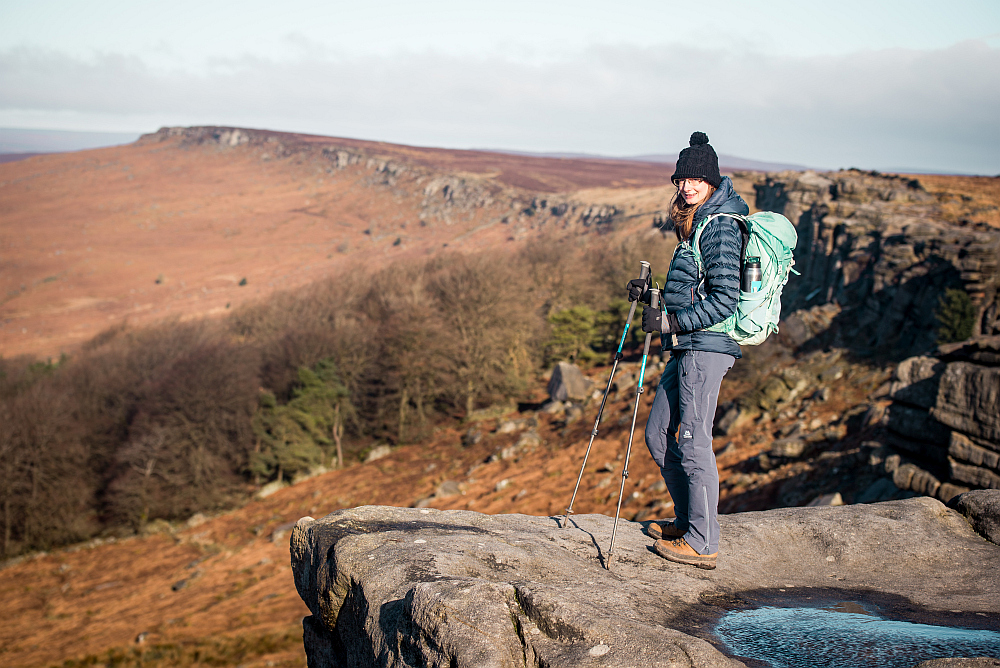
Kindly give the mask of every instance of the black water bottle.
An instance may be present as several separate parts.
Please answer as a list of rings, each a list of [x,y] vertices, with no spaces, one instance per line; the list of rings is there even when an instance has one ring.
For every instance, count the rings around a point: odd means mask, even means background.
[[[744,264],[741,279],[741,290],[744,292],[756,292],[760,290],[762,286],[762,273],[760,259],[759,257],[748,257]]]

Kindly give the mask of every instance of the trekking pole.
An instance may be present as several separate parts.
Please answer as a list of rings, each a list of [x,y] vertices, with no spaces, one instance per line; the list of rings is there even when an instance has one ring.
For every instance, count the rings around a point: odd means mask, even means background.
[[[612,369],[592,431],[590,439],[569,505],[564,516],[564,528],[568,523],[568,516],[574,512],[573,507],[592,446],[598,432],[601,419],[619,361],[623,358],[622,350],[638,303],[638,299],[631,304],[617,351],[615,355]],[[650,275],[650,264],[646,261],[640,261],[640,279],[647,279]]]
[[[622,504],[625,482],[629,474],[628,468],[640,398],[644,391],[643,382],[652,333],[646,333],[640,372],[639,376],[632,422],[624,464],[612,536],[605,567],[610,570],[617,529],[617,524]],[[650,308],[659,309],[660,290],[653,288],[651,292]]]

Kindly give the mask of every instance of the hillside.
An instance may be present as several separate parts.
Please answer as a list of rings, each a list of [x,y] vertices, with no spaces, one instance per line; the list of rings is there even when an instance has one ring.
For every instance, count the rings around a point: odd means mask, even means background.
[[[332,275],[377,269],[395,261],[448,249],[504,248],[546,229],[573,227],[576,234],[631,216],[625,223],[649,225],[649,214],[667,205],[670,165],[604,160],[538,158],[482,152],[415,148],[363,141],[260,131],[195,128],[160,131],[128,146],[36,157],[0,167],[0,356],[31,355],[58,357],[105,329],[126,322],[135,327],[166,318],[190,318],[223,313],[229,308]]]
[[[49,155],[0,166],[0,427],[1,497],[15,507],[3,542],[10,554],[100,535],[88,543],[15,558],[0,569],[0,662],[10,666],[124,664],[303,665],[299,621],[306,611],[294,593],[286,559],[289,522],[367,503],[549,515],[565,509],[594,420],[599,398],[545,405],[545,364],[578,352],[596,391],[606,385],[607,340],[621,330],[619,287],[641,256],[663,274],[673,239],[650,224],[670,200],[669,165],[451,151],[231,128],[164,129],[132,145],[70,155]],[[723,384],[716,439],[724,513],[821,503],[856,503],[932,493],[912,481],[934,473],[940,500],[967,488],[916,456],[922,475],[906,457],[929,446],[901,445],[886,412],[899,384],[889,383],[898,359],[931,351],[940,330],[935,311],[947,290],[963,293],[973,335],[1000,334],[999,193],[994,179],[888,176],[849,170],[835,173],[737,173],[733,182],[750,205],[783,211],[799,225],[801,275],[788,285],[781,334],[745,356]],[[638,366],[633,348],[619,373],[574,511],[614,514]],[[346,444],[348,468],[311,477],[263,499],[245,500],[270,479],[301,479],[317,452],[331,465],[332,437],[313,431],[298,441],[274,435],[297,419],[299,433],[318,416],[295,416],[312,391],[340,391],[342,382],[359,412]],[[671,503],[641,441],[650,393],[641,404],[622,516],[637,520],[671,515]],[[15,355],[54,356],[68,351],[68,363],[33,365]],[[584,329],[575,341],[557,341],[558,322]],[[393,446],[383,458],[359,461],[378,445]],[[307,442],[313,451],[289,453],[278,448]],[[467,336],[465,317],[480,325],[479,338]],[[206,445],[229,460],[200,459]],[[645,380],[653,381],[663,361],[656,357]],[[314,381],[333,367],[327,387]]]
[[[612,229],[619,236],[648,228],[652,216],[666,207],[672,194],[670,164],[593,158],[551,158],[504,153],[411,147],[358,140],[230,128],[165,128],[128,146],[40,156],[0,166],[0,356],[58,357],[111,326],[141,326],[167,318],[186,319],[225,313],[227,309],[328,276],[375,269],[400,259],[425,256],[444,248],[463,250],[511,248],[540,233],[585,234]],[[1000,226],[1000,191],[995,178],[919,176],[943,219],[954,224]],[[755,177],[748,173],[735,183],[753,206]]]
[[[306,515],[321,517],[338,509],[370,504],[465,509],[488,513],[561,514],[569,500],[600,401],[590,400],[581,414],[537,411],[545,379],[540,379],[520,411],[484,411],[459,428],[441,429],[427,442],[399,447],[380,459],[314,477],[231,512],[172,525],[161,521],[150,524],[142,537],[97,539],[86,544],[13,561],[0,571],[1,661],[9,667],[46,666],[73,659],[88,665],[110,652],[120,659],[144,655],[151,666],[192,665],[194,653],[219,659],[217,665],[304,666],[299,619],[308,613],[295,592],[288,561],[289,524]],[[819,460],[791,461],[765,472],[756,466],[755,455],[772,447],[773,437],[759,438],[759,428],[751,422],[716,439],[723,488],[721,503],[728,511],[762,509],[785,504],[779,494],[802,488],[801,504],[834,485],[845,493],[877,477],[878,472],[837,471],[836,465],[869,457],[857,433]],[[573,511],[614,515],[634,396],[634,364],[620,370],[621,389],[611,396]],[[642,441],[640,426],[633,449],[622,517],[641,520],[672,515],[670,500]],[[814,361],[815,369],[849,370],[855,382],[842,385],[812,409],[822,435],[828,429],[845,435],[844,414],[866,398],[861,373],[868,373],[867,385],[878,384],[884,376],[845,366],[834,357]],[[749,381],[736,378],[723,385],[723,402],[747,393]],[[595,383],[606,382],[607,367],[597,367],[591,374]],[[650,403],[642,401],[638,424],[643,425]]]

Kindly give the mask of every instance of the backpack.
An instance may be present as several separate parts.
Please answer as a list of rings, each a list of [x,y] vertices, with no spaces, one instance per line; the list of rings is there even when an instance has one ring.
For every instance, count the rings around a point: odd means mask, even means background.
[[[759,257],[762,276],[760,289],[745,293],[741,288],[736,310],[725,320],[701,331],[725,332],[740,345],[759,345],[773,332],[778,331],[781,307],[780,298],[783,287],[787,282],[789,272],[800,274],[792,268],[794,264],[793,250],[797,242],[797,234],[791,222],[781,214],[764,211],[745,216],[731,213],[722,213],[710,215],[700,222],[689,244],[703,282],[704,278],[704,266],[700,251],[700,237],[706,225],[712,220],[720,216],[729,216],[738,222],[744,235],[744,241],[741,262],[741,279],[747,257]]]

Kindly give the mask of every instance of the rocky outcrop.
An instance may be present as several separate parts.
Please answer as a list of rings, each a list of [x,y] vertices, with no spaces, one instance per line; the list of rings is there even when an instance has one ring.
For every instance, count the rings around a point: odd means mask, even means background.
[[[978,338],[968,343],[943,346],[936,356],[920,356],[904,360],[897,368],[890,392],[893,402],[887,411],[885,420],[889,433],[888,444],[913,461],[901,464],[891,473],[897,487],[935,496],[945,501],[970,488],[1000,489],[1000,348],[1000,336]]]
[[[708,572],[667,562],[654,554],[641,524],[620,520],[611,570],[604,569],[614,519],[601,515],[574,516],[567,526],[561,518],[376,507],[345,509],[319,520],[303,517],[293,530],[290,549],[296,588],[312,613],[302,621],[310,668],[333,666],[742,666],[724,654],[711,632],[712,622],[729,609],[754,606],[766,598],[796,600],[825,595],[863,602],[893,601],[895,614],[918,621],[929,615],[957,625],[1000,614],[1000,579],[982,576],[1000,569],[1000,549],[978,536],[962,515],[927,497],[878,504],[784,509],[723,516],[718,569]],[[988,492],[990,504],[978,500],[963,510],[977,526],[995,526],[998,492]]]
[[[945,221],[937,199],[925,191],[916,179],[845,170],[820,174],[812,171],[737,175],[755,188],[757,209],[781,212],[795,224],[800,238],[795,252],[800,277],[792,277],[782,294],[787,316],[783,332],[785,339],[797,346],[832,329],[827,343],[849,347],[856,352],[905,357],[934,349],[936,323],[934,317],[940,296],[949,288],[961,288],[969,294],[977,310],[975,335],[1000,334],[1000,269],[1000,231],[984,225],[962,226]]]
[[[280,159],[309,160],[329,173],[351,169],[364,170],[366,186],[389,189],[397,199],[417,194],[421,226],[476,221],[482,226],[498,224],[510,225],[512,239],[523,237],[525,230],[546,227],[550,229],[587,228],[598,233],[608,231],[627,216],[623,209],[611,204],[584,202],[556,194],[543,197],[518,187],[511,187],[496,179],[496,170],[434,169],[410,147],[348,139],[229,127],[200,126],[196,127],[165,127],[141,137],[137,143],[146,144],[173,141],[184,147],[199,146],[229,150],[237,148],[251,150],[263,161]]]

